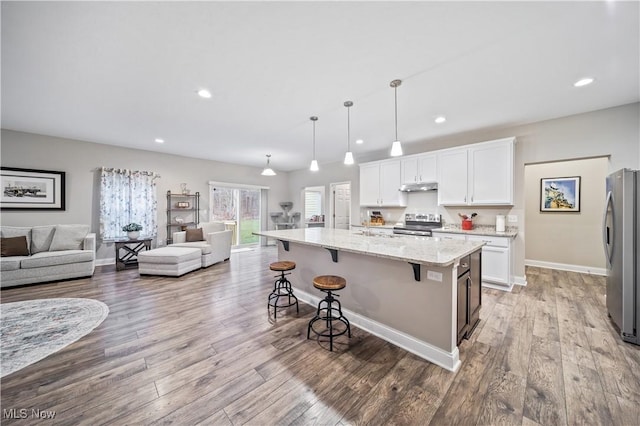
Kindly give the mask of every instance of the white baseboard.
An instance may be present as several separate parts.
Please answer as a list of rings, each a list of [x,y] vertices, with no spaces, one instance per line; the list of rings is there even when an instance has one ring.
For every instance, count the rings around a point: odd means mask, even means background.
[[[512,281],[509,285],[497,284],[485,281],[482,281],[482,285],[483,287],[495,289],[510,292],[512,291],[514,285],[527,286],[526,276],[513,276],[511,281]]]
[[[458,370],[461,364],[459,357],[459,352],[456,346],[453,352],[448,352],[404,333],[370,319],[347,309],[343,309],[343,312],[351,324],[355,325],[362,329],[437,365],[450,371],[454,372]],[[313,295],[294,287],[294,293],[298,299],[312,306],[316,306],[321,298]]]
[[[508,292],[512,292],[511,291],[513,287],[513,284],[507,285],[490,283],[490,282],[483,281],[482,283],[482,287],[494,289]]]
[[[606,268],[598,268],[586,266],[566,264],[550,262],[525,259],[525,265],[539,267],[549,269],[553,269],[574,272],[591,274],[596,275],[606,276]]]
[[[98,266],[102,266],[113,265],[115,264],[115,259],[113,259],[109,258],[109,259],[104,258],[102,259],[96,259],[95,263],[97,267]]]
[[[514,284],[522,286],[526,286],[527,285],[527,281],[526,276],[514,276],[513,279]]]

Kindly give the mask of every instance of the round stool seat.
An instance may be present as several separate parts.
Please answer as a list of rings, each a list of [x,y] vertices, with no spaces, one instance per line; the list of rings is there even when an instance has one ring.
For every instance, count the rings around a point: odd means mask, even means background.
[[[295,269],[296,265],[295,262],[289,261],[277,261],[279,262],[274,262],[270,264],[270,269],[274,271],[288,271],[294,269]]]
[[[320,290],[333,291],[342,289],[346,287],[346,281],[343,277],[332,275],[321,275],[323,276],[318,276],[313,279],[313,283],[314,287]]]

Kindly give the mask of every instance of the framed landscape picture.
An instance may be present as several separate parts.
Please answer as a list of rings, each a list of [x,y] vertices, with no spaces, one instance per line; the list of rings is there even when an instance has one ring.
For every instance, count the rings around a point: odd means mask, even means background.
[[[0,210],[65,210],[65,172],[1,167],[0,172],[0,183],[2,191],[0,198]]]
[[[574,177],[541,178],[540,212],[580,212],[580,176]]]

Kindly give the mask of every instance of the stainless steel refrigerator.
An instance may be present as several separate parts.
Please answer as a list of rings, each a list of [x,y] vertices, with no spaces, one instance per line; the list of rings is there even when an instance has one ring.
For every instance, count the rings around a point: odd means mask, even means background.
[[[640,226],[639,222],[640,208],[640,198],[638,194],[638,190],[640,183],[640,172],[628,169],[622,169],[612,174],[607,177],[606,188],[607,194],[603,228],[603,240],[607,264],[606,304],[609,315],[619,330],[623,340],[632,343],[640,345],[640,290],[638,283],[640,276],[640,251],[638,245],[640,241]]]

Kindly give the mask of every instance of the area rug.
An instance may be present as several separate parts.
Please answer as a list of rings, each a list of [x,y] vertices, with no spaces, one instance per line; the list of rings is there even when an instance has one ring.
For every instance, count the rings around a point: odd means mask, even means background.
[[[99,325],[107,316],[109,312],[107,305],[97,300],[77,298],[52,298],[0,304],[0,377],[3,377],[40,360],[62,349],[86,335]]]

